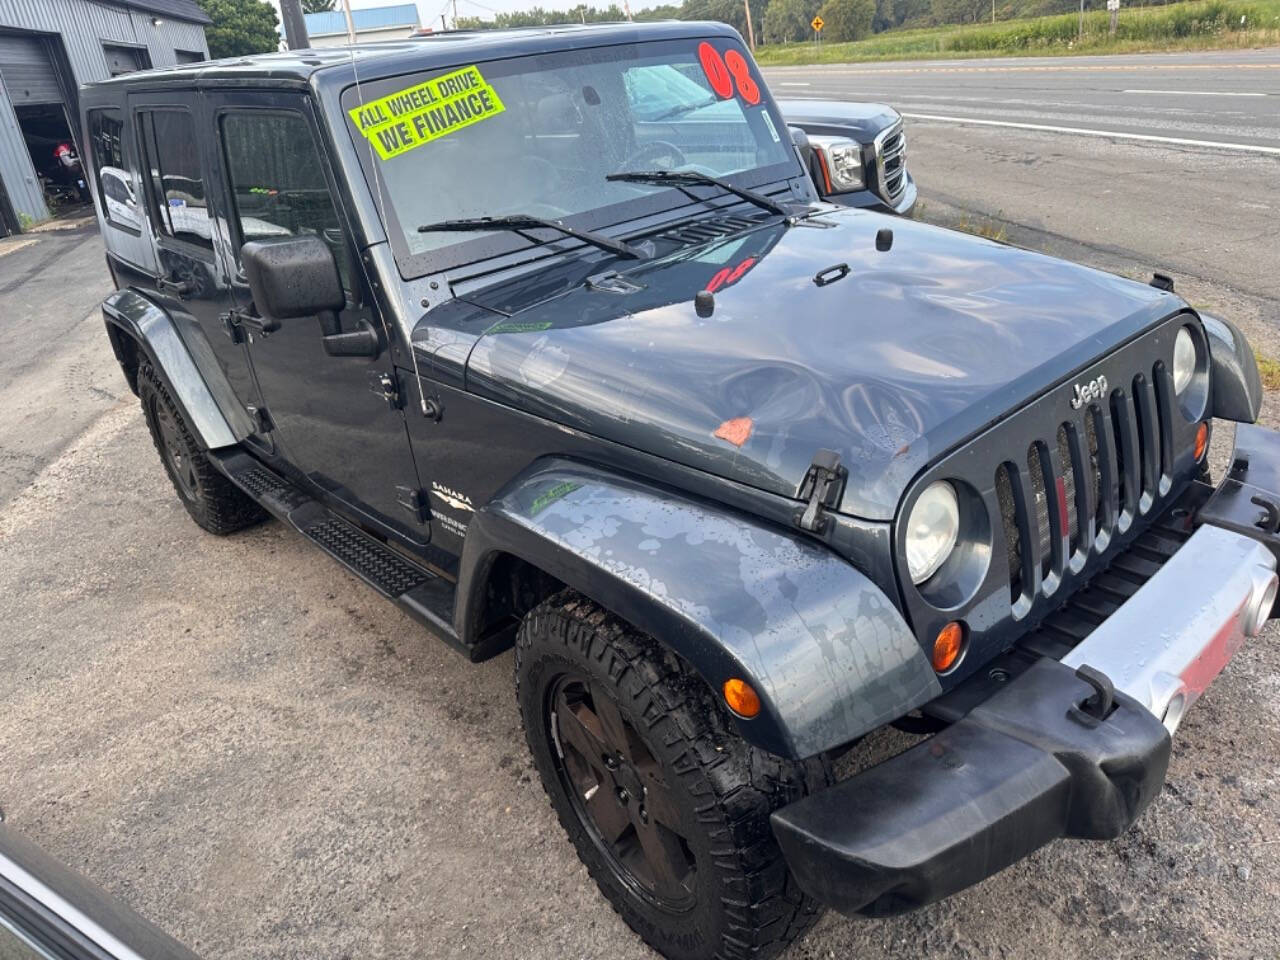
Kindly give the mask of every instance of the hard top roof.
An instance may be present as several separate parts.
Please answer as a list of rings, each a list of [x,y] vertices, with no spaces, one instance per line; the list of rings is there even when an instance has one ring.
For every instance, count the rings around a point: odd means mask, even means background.
[[[572,49],[697,36],[739,37],[733,28],[718,22],[663,21],[640,23],[632,22],[444,32],[410,39],[282,52],[178,65],[122,75],[89,87],[96,89],[130,87],[226,85],[228,81],[245,81],[247,85],[277,82],[307,82],[346,85],[357,71],[361,81],[502,58]]]

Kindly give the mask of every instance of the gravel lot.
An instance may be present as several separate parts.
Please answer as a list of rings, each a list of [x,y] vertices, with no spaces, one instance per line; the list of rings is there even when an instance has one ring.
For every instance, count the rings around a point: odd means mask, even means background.
[[[597,894],[555,822],[526,755],[514,704],[511,655],[472,667],[276,522],[221,540],[196,529],[172,495],[134,400],[114,367],[98,318],[47,320],[35,279],[0,295],[1,316],[29,316],[45,353],[36,365],[5,370],[0,395],[0,799],[11,825],[91,877],[205,956],[222,958],[653,957]],[[913,915],[889,921],[852,921],[828,914],[789,958],[902,957],[1280,956],[1274,906],[1280,896],[1280,651],[1274,626],[1242,652],[1183,724],[1166,790],[1133,831],[1115,843],[1061,842],[958,897]],[[0,289],[19,276],[19,256],[49,257],[75,243],[77,296],[99,297],[109,285],[95,239],[49,234],[34,249],[0,256]],[[868,741],[866,751],[888,749],[885,735]],[[35,435],[54,438],[35,450]]]

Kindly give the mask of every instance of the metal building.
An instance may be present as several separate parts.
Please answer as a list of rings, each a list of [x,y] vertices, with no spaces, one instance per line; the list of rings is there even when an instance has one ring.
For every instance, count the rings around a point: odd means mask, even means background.
[[[81,85],[135,70],[209,58],[204,28],[211,21],[194,0],[0,0],[0,237],[50,216],[43,179],[61,176],[56,150],[69,142],[81,156],[78,91]]]
[[[416,2],[389,6],[371,7],[352,10],[352,17],[357,43],[405,39],[421,26]],[[349,42],[345,14],[339,9],[334,11],[306,14],[304,18],[310,44],[314,47],[344,46]]]

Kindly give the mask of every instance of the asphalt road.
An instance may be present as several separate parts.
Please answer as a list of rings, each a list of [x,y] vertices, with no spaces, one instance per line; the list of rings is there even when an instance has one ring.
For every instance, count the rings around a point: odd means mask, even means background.
[[[596,892],[555,823],[527,757],[514,706],[510,656],[471,666],[275,522],[223,539],[202,534],[177,503],[104,338],[94,304],[110,287],[96,236],[73,230],[0,241],[0,802],[10,823],[211,959],[447,957],[652,959]],[[1133,830],[1116,843],[1058,843],[950,901],[895,920],[855,921],[829,915],[786,956],[795,960],[909,957],[1280,957],[1274,907],[1280,894],[1280,633],[1275,626],[1240,653],[1183,724],[1165,790]],[[1255,341],[1279,358],[1276,240],[1280,161],[1261,155],[909,119],[911,165],[921,183],[924,219],[1007,232],[1011,240],[1135,276],[1169,268],[1188,297],[1243,322]],[[1280,403],[1270,397],[1263,421],[1280,424]],[[889,73],[878,96],[897,103]],[[882,736],[867,742],[867,755],[890,746]],[[1224,431],[1215,439],[1218,463],[1226,456]]]
[[[863,63],[768,68],[764,71],[774,95],[888,101],[910,118],[937,117],[994,124],[1037,125],[1067,128],[1082,136],[1113,134],[1205,142],[1220,151],[1280,155],[1280,52],[1275,49],[1103,57],[1068,57]]]

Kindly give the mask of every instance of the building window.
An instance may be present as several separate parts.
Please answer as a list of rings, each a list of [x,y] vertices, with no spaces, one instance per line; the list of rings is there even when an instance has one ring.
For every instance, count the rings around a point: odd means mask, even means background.
[[[142,216],[135,191],[133,176],[126,159],[123,137],[124,126],[121,111],[114,109],[95,109],[88,113],[88,133],[95,178],[103,214],[108,223],[135,232],[141,231]]]
[[[157,215],[157,225],[162,234],[205,247],[212,247],[212,227],[199,155],[198,141],[192,116],[184,110],[156,110],[139,113],[146,154],[149,188]]]
[[[175,60],[177,64],[183,64],[204,62],[207,59],[204,53],[198,51],[194,51],[175,49]]]
[[[148,52],[145,48],[114,44],[104,43],[103,50],[109,75],[113,77],[150,68],[152,64]]]

